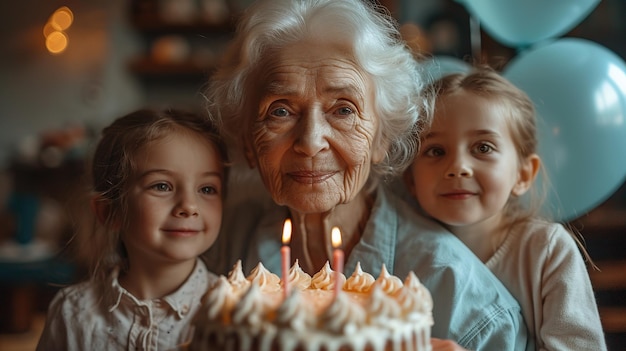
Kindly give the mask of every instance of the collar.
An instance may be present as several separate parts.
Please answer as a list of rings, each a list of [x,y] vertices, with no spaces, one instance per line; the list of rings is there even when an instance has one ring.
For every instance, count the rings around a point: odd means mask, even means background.
[[[398,214],[396,210],[396,205],[393,201],[393,197],[380,185],[375,192],[375,199],[371,210],[370,217],[366,224],[361,238],[359,242],[353,249],[346,262],[345,268],[346,276],[352,273],[356,267],[357,262],[360,262],[363,270],[370,273],[375,277],[379,275],[383,264],[385,265],[389,273],[393,274],[397,232],[398,232]]]
[[[139,300],[120,285],[118,279],[120,270],[119,266],[115,267],[110,276],[110,286],[111,290],[110,299],[107,299],[107,303],[108,311],[111,312],[118,308],[124,298],[130,303],[137,306],[144,306],[151,308],[154,302],[160,301],[165,303],[170,306],[171,310],[177,314],[178,318],[182,319],[185,315],[189,313],[192,307],[199,304],[204,291],[207,290],[209,282],[209,273],[204,263],[201,259],[197,258],[194,269],[187,280],[183,284],[180,288],[171,294],[159,299],[147,300]]]

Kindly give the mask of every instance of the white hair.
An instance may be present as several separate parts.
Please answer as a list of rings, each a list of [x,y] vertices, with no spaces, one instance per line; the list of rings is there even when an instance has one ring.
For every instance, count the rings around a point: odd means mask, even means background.
[[[249,7],[243,15],[234,38],[221,64],[209,83],[206,93],[209,116],[221,126],[224,134],[237,144],[243,139],[241,133],[247,131],[251,117],[244,113],[244,101],[251,93],[247,90],[255,88],[254,81],[250,81],[256,68],[261,64],[269,50],[273,51],[308,38],[327,38],[340,39],[353,45],[352,52],[353,58],[362,71],[370,77],[375,93],[375,110],[379,119],[379,140],[389,147],[383,162],[373,165],[370,181],[375,181],[387,175],[399,174],[410,164],[417,145],[415,134],[418,119],[428,103],[420,94],[423,83],[417,63],[410,50],[400,36],[397,24],[383,8],[362,0],[260,0]]]

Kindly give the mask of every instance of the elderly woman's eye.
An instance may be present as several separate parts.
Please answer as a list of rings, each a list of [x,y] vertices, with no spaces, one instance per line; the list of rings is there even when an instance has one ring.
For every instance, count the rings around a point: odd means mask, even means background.
[[[281,117],[285,117],[289,115],[289,111],[285,108],[284,107],[280,107],[270,111],[270,113],[272,116]]]
[[[337,112],[338,114],[343,115],[349,115],[355,112],[354,111],[352,108],[348,107],[342,107],[337,110]]]

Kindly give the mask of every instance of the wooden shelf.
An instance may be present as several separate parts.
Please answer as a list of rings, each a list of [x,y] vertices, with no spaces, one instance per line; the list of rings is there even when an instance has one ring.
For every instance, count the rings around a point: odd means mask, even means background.
[[[144,53],[128,62],[128,67],[131,73],[142,81],[153,86],[166,85],[173,82],[182,83],[187,83],[194,86],[201,81],[206,81],[207,77],[213,72],[216,59],[232,36],[235,28],[237,10],[232,9],[229,15],[218,21],[211,21],[207,18],[202,16],[202,11],[198,10],[186,19],[176,20],[165,16],[160,8],[159,2],[155,0],[132,0],[130,11],[130,23],[146,44]]]
[[[165,78],[175,76],[181,76],[190,77],[199,76],[206,77],[213,69],[213,65],[200,65],[192,61],[188,61],[177,63],[174,62],[170,63],[159,62],[146,57],[140,57],[130,62],[129,67],[131,71],[139,76],[148,76]]]
[[[160,34],[169,34],[173,33],[184,34],[195,34],[228,35],[234,31],[234,21],[222,23],[210,23],[200,20],[193,20],[186,22],[177,22],[167,21],[155,15],[139,15],[132,18],[132,23],[135,28],[142,33],[155,35]]]

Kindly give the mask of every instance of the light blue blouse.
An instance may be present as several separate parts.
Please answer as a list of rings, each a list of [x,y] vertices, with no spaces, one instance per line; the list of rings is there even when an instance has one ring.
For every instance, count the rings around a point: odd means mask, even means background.
[[[455,340],[460,345],[471,350],[534,350],[533,341],[528,339],[528,334],[519,305],[497,278],[475,256],[463,243],[436,223],[422,216],[390,191],[381,188],[377,192],[370,218],[359,242],[353,249],[346,261],[345,272],[349,276],[359,261],[363,269],[377,277],[384,262],[389,272],[403,279],[410,271],[414,271],[418,278],[431,292],[434,303],[432,337]],[[272,272],[280,272],[280,254],[282,226],[289,213],[287,208],[261,202],[243,201],[235,208],[226,208],[221,233],[218,240],[208,252],[206,258],[209,270],[221,274],[227,274],[238,258],[242,259],[244,273],[250,272],[259,261]]]

